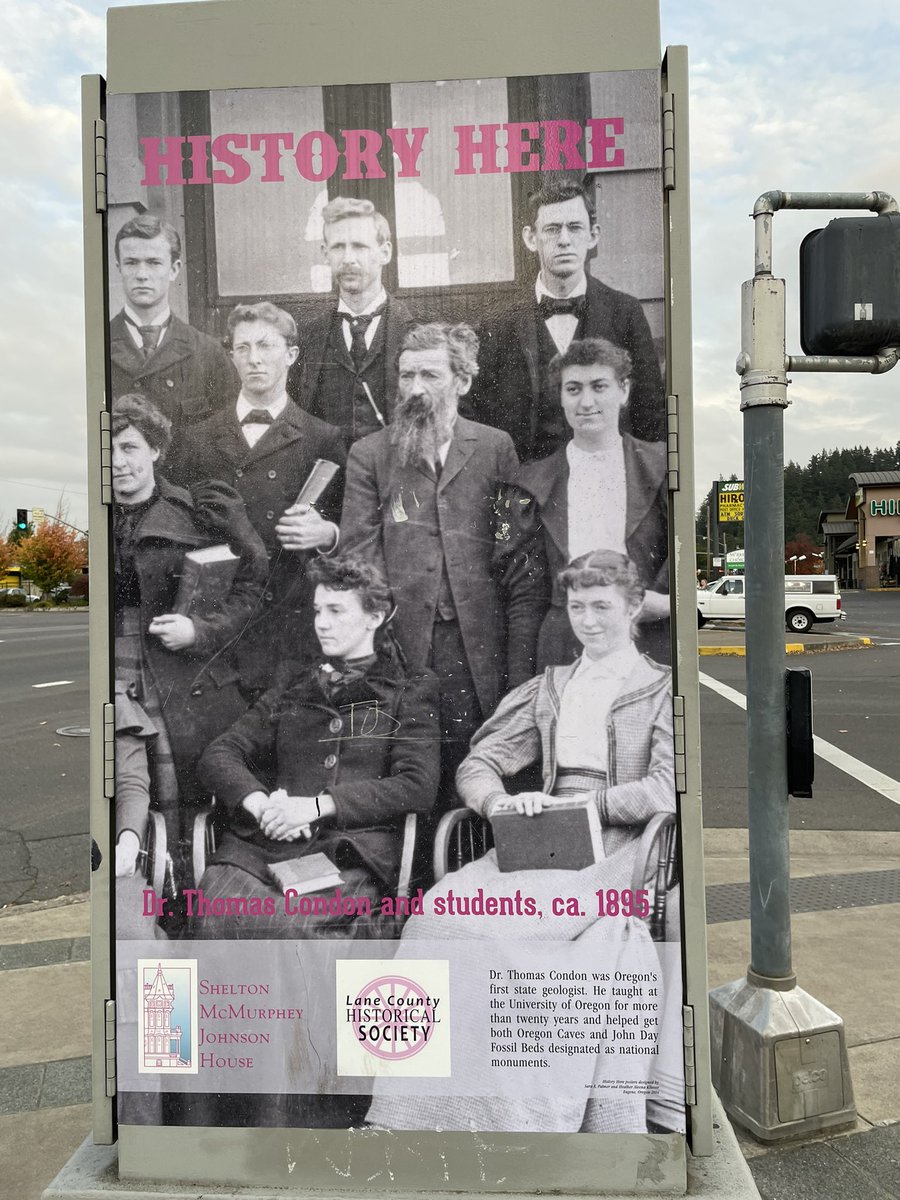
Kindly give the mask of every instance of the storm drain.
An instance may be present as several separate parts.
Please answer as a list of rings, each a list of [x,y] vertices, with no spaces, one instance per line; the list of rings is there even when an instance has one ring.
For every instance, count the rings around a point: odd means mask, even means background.
[[[796,878],[790,881],[791,913],[798,913],[836,910],[900,902],[900,870],[876,871]],[[707,924],[747,919],[750,915],[749,883],[711,885],[706,888]]]

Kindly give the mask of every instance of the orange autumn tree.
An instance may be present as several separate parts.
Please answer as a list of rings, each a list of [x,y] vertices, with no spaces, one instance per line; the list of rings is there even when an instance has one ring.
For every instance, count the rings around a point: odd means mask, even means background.
[[[24,576],[29,577],[44,594],[66,581],[86,563],[86,549],[84,536],[79,532],[47,519],[16,547],[18,562]]]
[[[16,558],[16,547],[6,539],[0,539],[0,577],[4,577],[14,563]]]

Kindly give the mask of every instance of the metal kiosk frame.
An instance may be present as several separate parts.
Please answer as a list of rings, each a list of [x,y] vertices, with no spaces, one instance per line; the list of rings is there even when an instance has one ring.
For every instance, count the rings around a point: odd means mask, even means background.
[[[371,1194],[372,1186],[391,1191],[586,1194],[673,1194],[686,1187],[686,1145],[699,1157],[713,1152],[708,1032],[704,881],[700,797],[699,714],[695,589],[687,95],[687,53],[682,46],[667,49],[660,80],[663,180],[671,589],[674,600],[674,675],[683,916],[684,1025],[688,1134],[526,1135],[290,1130],[290,1155],[299,1166],[293,1175],[286,1165],[285,1130],[115,1125],[115,945],[112,926],[114,769],[110,631],[111,473],[107,369],[106,94],[495,77],[660,68],[657,0],[566,0],[552,7],[537,0],[507,0],[489,5],[473,0],[424,7],[414,0],[335,1],[324,7],[309,0],[255,0],[252,5],[219,2],[111,9],[109,16],[108,80],[86,76],[83,86],[87,395],[91,489],[91,829],[100,857],[92,878],[93,1141],[106,1145],[118,1138],[120,1178],[190,1180]],[[367,1183],[384,1170],[388,1152],[392,1183]]]

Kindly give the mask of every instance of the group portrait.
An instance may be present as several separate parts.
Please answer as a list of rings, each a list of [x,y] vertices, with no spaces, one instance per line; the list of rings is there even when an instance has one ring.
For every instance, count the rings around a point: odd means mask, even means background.
[[[108,96],[108,379],[112,442],[116,753],[115,854],[117,939],[185,946],[273,939],[379,943],[379,957],[415,958],[418,941],[464,940],[491,956],[503,939],[566,938],[589,960],[657,964],[657,945],[678,941],[665,369],[663,219],[658,72]],[[122,1095],[124,1120],[190,1123],[470,1128],[471,1103],[447,1090],[438,1110],[371,1085],[351,1095]],[[628,1102],[597,1098],[554,1106],[481,1101],[477,1128],[599,1132],[684,1130],[679,1082],[681,979],[667,972],[665,1044]],[[446,894],[545,893],[564,869],[576,894],[642,894],[649,904],[619,921],[612,951],[608,925],[590,918],[554,935],[526,920],[442,919]],[[558,815],[578,810],[593,835],[585,862],[555,829]],[[356,905],[284,904],[338,886]],[[381,903],[418,894],[419,906]]]

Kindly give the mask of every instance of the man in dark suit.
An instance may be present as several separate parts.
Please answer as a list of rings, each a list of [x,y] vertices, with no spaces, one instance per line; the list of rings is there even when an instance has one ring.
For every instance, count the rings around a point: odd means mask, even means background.
[[[521,232],[526,246],[538,258],[539,277],[508,309],[486,320],[482,334],[481,368],[471,407],[477,419],[509,432],[523,463],[548,455],[567,440],[570,435],[548,377],[549,362],[575,339],[605,338],[627,351],[632,361],[631,397],[623,418],[623,428],[640,438],[652,441],[664,436],[665,409],[661,371],[649,327],[639,301],[586,274],[586,259],[596,246],[599,234],[592,197],[579,185],[570,180],[556,180],[529,198],[529,223]]]
[[[340,428],[348,449],[358,439],[390,423],[397,389],[397,357],[401,340],[413,317],[405,305],[385,292],[381,276],[393,253],[389,225],[369,200],[336,197],[323,208],[323,253],[338,288],[338,304],[300,330],[301,355],[289,381],[289,393],[306,410]]]
[[[569,663],[582,650],[567,617],[565,592],[555,581],[569,561],[593,550],[610,549],[625,555],[635,564],[646,594],[637,618],[638,648],[664,664],[670,661],[667,456],[665,442],[647,442],[619,432],[620,415],[629,398],[631,365],[629,354],[605,339],[573,340],[565,353],[552,359],[548,376],[560,399],[560,410],[573,435],[571,441],[546,458],[523,465],[508,496],[512,543],[522,538],[528,544],[541,535],[553,586],[552,599],[540,628],[537,669]]]
[[[180,320],[170,312],[169,289],[181,270],[181,241],[175,228],[151,214],[144,214],[125,223],[115,238],[115,256],[125,296],[125,306],[110,322],[110,353],[113,399],[132,392],[145,395],[173,424],[173,435],[176,445],[182,429],[214,412],[232,396],[237,385],[237,375],[221,343]]]
[[[349,456],[341,534],[343,551],[372,560],[383,572],[398,604],[394,628],[411,670],[433,668],[441,684],[442,775],[444,795],[474,733],[508,688],[533,674],[534,643],[542,609],[532,592],[543,585],[543,575],[523,552],[515,563],[498,558],[498,546],[507,547],[500,533],[498,489],[513,477],[519,464],[509,435],[458,416],[458,405],[477,371],[477,337],[467,325],[430,324],[413,327],[405,337],[399,359],[399,393],[392,426],[355,443]]]
[[[295,502],[317,458],[344,466],[347,456],[338,430],[298,408],[287,396],[285,378],[298,353],[296,325],[291,315],[268,302],[237,306],[228,317],[232,354],[241,382],[240,395],[220,412],[195,426],[183,439],[168,474],[178,483],[188,484],[211,478],[230,483],[244,498],[249,519],[265,545],[269,560],[269,573],[260,611],[238,643],[237,654],[245,691],[255,694],[269,686],[279,663],[317,651],[309,616],[310,598],[305,569],[311,553],[327,553],[337,545],[341,500],[339,477],[330,484],[317,507]]]

